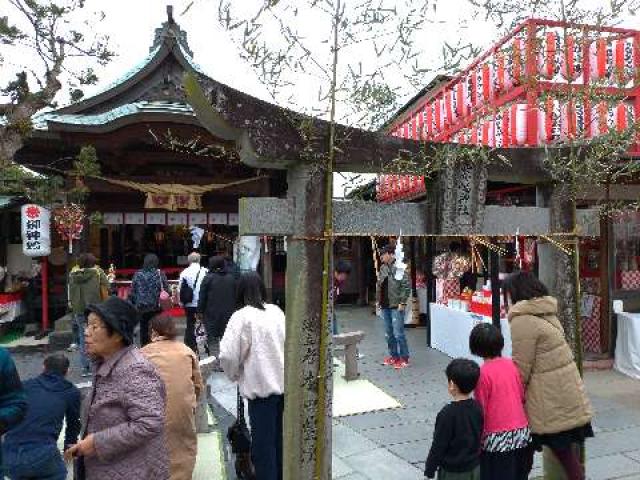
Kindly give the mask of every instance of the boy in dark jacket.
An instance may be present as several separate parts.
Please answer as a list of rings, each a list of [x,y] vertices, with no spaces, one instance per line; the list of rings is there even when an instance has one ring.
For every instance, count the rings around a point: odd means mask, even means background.
[[[446,373],[448,381],[448,390],[454,401],[445,406],[437,415],[432,445],[427,458],[424,474],[428,478],[433,478],[438,471],[438,480],[480,480],[480,464],[481,436],[483,429],[483,419],[481,406],[470,396],[478,382],[480,371],[478,366],[474,361],[466,359],[455,359],[447,366]]]
[[[2,446],[2,436],[8,431],[20,422],[26,413],[27,405],[21,382],[14,363],[8,351],[0,346],[0,447]],[[1,452],[0,448],[0,474],[1,474],[3,465]]]
[[[76,443],[80,430],[80,419],[81,397],[80,391],[71,383],[65,379],[69,366],[69,361],[64,355],[56,354],[47,357],[44,362],[44,372],[39,376],[23,383],[29,411],[23,421],[5,436],[3,450],[5,474],[11,479],[34,478],[46,478],[52,480],[64,480],[67,474],[65,464],[56,444],[66,417],[66,424],[64,450]]]

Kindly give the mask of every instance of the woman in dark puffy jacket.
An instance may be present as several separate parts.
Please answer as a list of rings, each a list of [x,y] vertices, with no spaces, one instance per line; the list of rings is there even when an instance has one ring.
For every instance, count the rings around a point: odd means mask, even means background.
[[[236,298],[237,278],[233,273],[229,273],[223,257],[214,255],[209,262],[209,272],[201,283],[198,307],[198,313],[203,319],[207,334],[209,354],[218,357],[220,341],[224,334],[228,322],[236,307]],[[218,361],[216,361],[215,369],[219,369]]]
[[[143,267],[134,274],[129,299],[136,308],[140,315],[140,340],[141,346],[147,345],[150,341],[150,331],[149,333],[150,320],[162,311],[159,305],[159,298],[161,290],[169,291],[169,284],[166,276],[159,268],[159,260],[156,254],[147,254],[144,259]]]

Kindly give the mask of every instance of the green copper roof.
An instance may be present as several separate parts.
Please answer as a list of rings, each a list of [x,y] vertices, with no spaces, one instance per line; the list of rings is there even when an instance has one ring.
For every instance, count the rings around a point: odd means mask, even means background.
[[[38,130],[47,130],[50,123],[57,123],[69,125],[88,126],[92,126],[105,125],[125,117],[137,114],[148,113],[156,113],[175,114],[196,117],[190,105],[181,103],[154,101],[141,101],[123,105],[102,113],[96,114],[60,114],[53,112],[46,112],[33,117],[34,128]]]

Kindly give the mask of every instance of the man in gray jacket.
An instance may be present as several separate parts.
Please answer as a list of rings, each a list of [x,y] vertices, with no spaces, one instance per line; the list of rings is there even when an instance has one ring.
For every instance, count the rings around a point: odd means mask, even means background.
[[[409,351],[404,329],[404,313],[407,300],[410,294],[408,275],[406,271],[401,272],[395,264],[395,250],[393,246],[387,244],[380,252],[382,264],[379,272],[377,285],[378,293],[378,303],[385,326],[385,332],[388,345],[389,355],[383,359],[383,364],[399,369],[409,366]]]

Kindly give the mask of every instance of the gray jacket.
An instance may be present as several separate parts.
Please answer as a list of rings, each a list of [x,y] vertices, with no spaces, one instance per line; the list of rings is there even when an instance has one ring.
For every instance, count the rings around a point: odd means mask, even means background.
[[[166,396],[164,384],[152,364],[134,347],[126,347],[98,366],[92,390],[87,399],[83,419],[84,433],[94,435],[96,455],[84,459],[87,480],[126,480],[130,479],[169,480],[169,459],[165,435],[165,416]]]
[[[397,308],[399,304],[406,304],[411,292],[408,275],[406,269],[401,280],[396,280],[395,275],[397,269],[395,265],[382,264],[378,277],[377,286],[377,297],[379,304],[382,304],[382,286],[385,280],[388,279],[388,284],[387,288],[388,296],[388,308]]]

